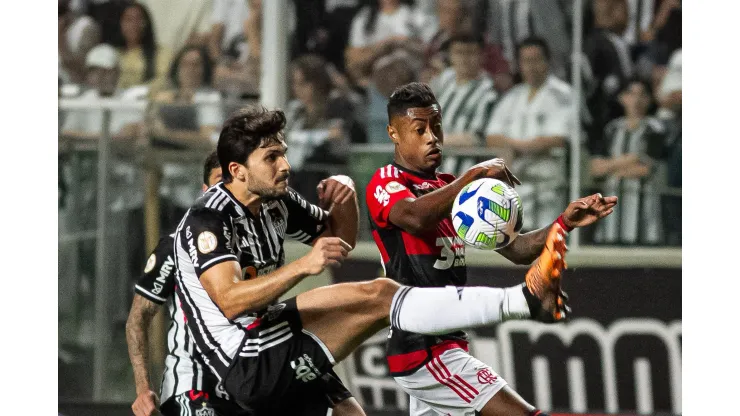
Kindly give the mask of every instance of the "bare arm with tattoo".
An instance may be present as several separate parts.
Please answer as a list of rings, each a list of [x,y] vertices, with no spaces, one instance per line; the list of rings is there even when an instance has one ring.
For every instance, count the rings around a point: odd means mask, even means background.
[[[131,310],[126,325],[126,336],[129,355],[133,368],[137,397],[132,406],[135,415],[152,415],[158,406],[158,397],[151,389],[148,367],[149,363],[149,344],[148,329],[154,317],[160,309],[159,305],[135,293]]]

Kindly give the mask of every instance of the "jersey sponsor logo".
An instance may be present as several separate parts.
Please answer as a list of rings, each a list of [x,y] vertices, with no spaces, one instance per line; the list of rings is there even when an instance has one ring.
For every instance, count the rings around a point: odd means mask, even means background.
[[[477,372],[477,378],[480,384],[493,384],[496,380],[497,382],[497,378],[496,376],[492,374],[491,370],[488,368],[483,368]]]
[[[203,402],[201,408],[195,410],[195,416],[215,416],[216,414],[214,409],[207,404],[209,403]]]
[[[144,270],[144,273],[149,273],[154,267],[156,263],[156,256],[153,252],[148,259]]]
[[[433,267],[440,270],[445,270],[454,267],[466,266],[465,255],[465,246],[462,240],[458,237],[438,237],[436,240],[437,247],[440,247],[440,258],[435,262]]]
[[[154,283],[154,287],[153,292],[155,294],[159,294],[163,288],[164,284],[166,283],[166,279],[170,274],[174,265],[174,261],[172,257],[168,255],[165,261],[161,267],[159,273],[159,275]]]
[[[428,182],[424,182],[421,184],[414,184],[413,187],[414,189],[419,190],[427,190],[435,188],[433,186],[433,185]]]
[[[267,321],[270,321],[274,320],[279,317],[279,316],[284,309],[285,309],[286,305],[285,303],[278,303],[280,304],[272,305],[268,306],[266,316]]]
[[[383,206],[387,206],[388,205],[390,196],[388,192],[383,189],[380,185],[378,185],[375,191],[374,196],[378,202],[382,204]]]
[[[223,234],[225,239],[226,245],[227,248],[231,248],[231,232],[229,228],[225,226],[223,226]]]
[[[295,360],[291,361],[290,365],[295,371],[296,375],[296,379],[305,382],[311,381],[317,378],[321,374],[313,363],[311,358],[307,354],[303,354],[303,357],[299,357]]]
[[[392,181],[385,185],[385,190],[390,194],[396,193],[401,191],[407,189],[406,186],[403,185],[398,182],[394,181]]]
[[[223,386],[222,382],[220,381],[215,385],[215,390],[216,396],[221,398],[225,400],[230,400],[230,397]]]
[[[188,238],[188,252],[192,263],[194,267],[199,267],[197,251],[194,244],[191,231],[190,230],[190,225],[186,229],[186,238]]]
[[[197,241],[198,250],[203,254],[207,254],[211,252],[216,249],[217,243],[217,238],[212,232],[208,231],[204,231],[199,234]]]

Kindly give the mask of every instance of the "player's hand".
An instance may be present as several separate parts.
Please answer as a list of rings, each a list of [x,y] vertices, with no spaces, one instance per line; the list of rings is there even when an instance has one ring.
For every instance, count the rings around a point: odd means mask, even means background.
[[[333,204],[343,205],[356,197],[355,185],[352,179],[344,175],[335,175],[323,180],[318,184],[317,189],[319,200],[319,204],[322,208],[327,209]]]
[[[599,193],[581,198],[570,203],[563,214],[563,220],[566,226],[573,228],[587,226],[611,214],[618,201],[617,196],[604,197]]]
[[[491,178],[498,179],[506,183],[510,186],[514,187],[517,185],[521,185],[521,183],[517,177],[511,173],[503,159],[499,158],[495,158],[478,164],[470,168],[469,171],[475,171],[477,178]]]
[[[158,406],[159,399],[155,392],[148,390],[147,391],[140,393],[132,405],[132,409],[135,416],[150,416],[156,413]]]
[[[322,237],[317,240],[313,246],[312,250],[307,255],[302,258],[304,268],[306,273],[310,275],[316,275],[324,271],[327,266],[337,267],[343,262],[352,248],[349,244],[338,237]]]

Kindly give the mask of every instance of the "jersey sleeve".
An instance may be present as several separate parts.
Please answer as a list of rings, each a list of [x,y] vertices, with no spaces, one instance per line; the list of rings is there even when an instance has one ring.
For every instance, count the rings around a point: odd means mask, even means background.
[[[175,266],[174,257],[174,242],[172,236],[169,236],[161,238],[155,249],[150,255],[144,268],[143,274],[139,277],[135,286],[135,293],[136,293],[157,304],[163,304],[169,296],[173,293],[175,284],[174,279]]]
[[[380,228],[388,228],[392,226],[390,222],[389,215],[390,211],[394,204],[401,200],[408,198],[416,199],[408,187],[409,185],[401,176],[397,168],[391,165],[379,169],[374,175],[366,188],[366,202],[371,220]]]
[[[327,228],[328,212],[317,206],[309,202],[293,189],[288,189],[288,195],[283,201],[287,210],[287,217],[286,236],[309,245]]]
[[[218,264],[228,261],[238,261],[232,243],[232,229],[229,221],[221,212],[206,208],[191,211],[185,220],[178,235],[180,247],[185,250],[195,270],[196,275],[200,278],[205,271]]]

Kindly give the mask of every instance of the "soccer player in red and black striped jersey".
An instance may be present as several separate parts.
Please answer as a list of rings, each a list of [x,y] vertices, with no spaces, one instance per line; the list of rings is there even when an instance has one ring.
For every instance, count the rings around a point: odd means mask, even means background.
[[[444,136],[441,123],[442,111],[433,93],[425,83],[411,83],[395,89],[388,102],[388,133],[395,146],[394,162],[377,170],[366,189],[366,197],[374,240],[379,248],[387,275],[404,285],[420,287],[455,286],[462,300],[466,281],[465,246],[453,229],[450,213],[455,198],[464,186],[476,179],[490,177],[500,179],[513,186],[521,183],[508,169],[502,159],[494,159],[474,166],[459,178],[436,171],[441,164]],[[387,347],[387,358],[391,375],[411,397],[411,415],[436,414],[467,415],[477,411],[484,415],[528,415],[543,414],[520,397],[488,366],[468,354],[466,335],[461,331],[425,336],[392,327]],[[529,264],[541,254],[551,228],[570,228],[588,225],[610,214],[617,202],[617,197],[604,198],[597,194],[572,202],[556,221],[559,225],[523,234],[498,252],[516,264]],[[556,319],[561,320],[568,310],[563,293],[557,301],[563,306]],[[525,318],[552,320],[552,316],[530,313]]]

